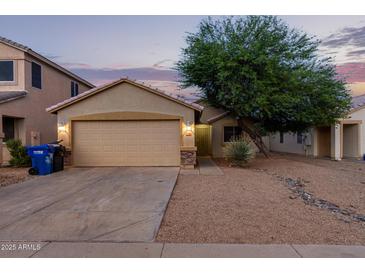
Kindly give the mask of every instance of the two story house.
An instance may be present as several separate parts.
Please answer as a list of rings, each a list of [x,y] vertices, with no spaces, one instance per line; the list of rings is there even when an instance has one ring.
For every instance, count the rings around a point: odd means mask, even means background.
[[[46,107],[79,94],[94,87],[92,84],[25,46],[0,36],[0,165],[6,163],[9,159],[9,154],[5,144],[6,140],[11,139],[20,139],[24,145],[36,145],[57,140],[57,118],[53,115],[45,111]]]

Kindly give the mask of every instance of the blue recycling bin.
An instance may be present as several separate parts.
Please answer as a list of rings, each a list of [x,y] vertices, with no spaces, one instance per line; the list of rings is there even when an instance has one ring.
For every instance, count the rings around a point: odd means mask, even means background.
[[[27,147],[27,153],[31,158],[32,163],[32,167],[29,171],[30,174],[35,175],[47,175],[53,172],[53,156],[55,149],[55,147],[51,145],[46,144],[44,145]]]

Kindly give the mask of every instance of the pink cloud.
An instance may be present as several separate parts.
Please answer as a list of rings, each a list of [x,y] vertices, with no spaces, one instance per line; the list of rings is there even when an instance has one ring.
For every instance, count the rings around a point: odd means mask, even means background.
[[[337,65],[337,70],[338,74],[344,77],[349,84],[357,82],[365,82],[365,63],[344,63],[346,64]]]

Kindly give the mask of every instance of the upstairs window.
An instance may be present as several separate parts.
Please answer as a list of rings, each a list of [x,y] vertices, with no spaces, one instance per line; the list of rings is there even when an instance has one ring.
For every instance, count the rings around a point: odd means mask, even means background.
[[[0,82],[10,82],[14,81],[14,62],[12,61],[0,61]]]
[[[79,92],[79,87],[78,83],[77,83],[73,81],[71,83],[71,97],[77,96]]]
[[[42,88],[42,79],[41,66],[39,64],[32,62],[32,72],[31,70],[32,76],[32,87],[34,87],[40,89]]]
[[[224,142],[230,142],[232,139],[240,137],[242,131],[241,127],[235,126],[224,126]]]

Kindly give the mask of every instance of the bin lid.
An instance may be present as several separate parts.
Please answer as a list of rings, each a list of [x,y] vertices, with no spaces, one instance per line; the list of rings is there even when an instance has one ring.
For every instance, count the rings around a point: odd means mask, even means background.
[[[47,144],[42,144],[44,145],[34,146],[29,146],[26,148],[29,152],[38,150],[39,152],[39,150],[46,151],[53,153],[55,149],[55,147],[51,145]]]

